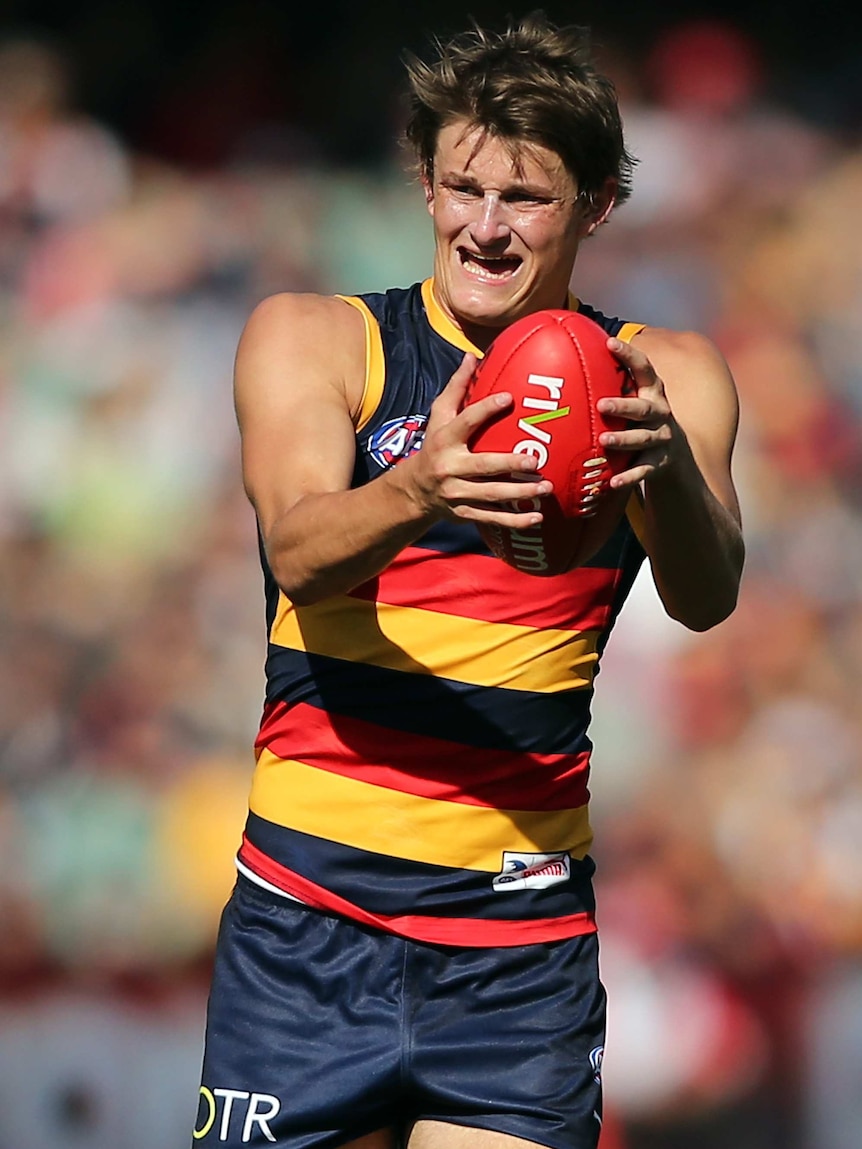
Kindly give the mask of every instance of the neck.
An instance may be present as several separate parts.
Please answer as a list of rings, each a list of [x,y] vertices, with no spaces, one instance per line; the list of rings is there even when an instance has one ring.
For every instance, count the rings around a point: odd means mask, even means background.
[[[423,291],[427,308],[431,314],[433,325],[451,342],[466,351],[476,351],[483,355],[498,334],[516,320],[512,319],[499,324],[489,325],[477,323],[459,314],[446,303],[433,279],[426,281]],[[577,298],[568,291],[557,305],[552,305],[563,309],[578,310],[579,304]],[[544,309],[537,306],[532,311],[538,311]]]

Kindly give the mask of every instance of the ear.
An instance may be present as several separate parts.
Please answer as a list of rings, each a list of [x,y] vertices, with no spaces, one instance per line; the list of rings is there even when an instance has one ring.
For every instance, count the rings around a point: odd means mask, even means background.
[[[605,182],[600,192],[588,209],[584,216],[582,224],[582,236],[592,235],[600,225],[606,222],[615,206],[618,186],[618,180],[613,177],[608,177]]]
[[[424,193],[427,209],[433,215],[434,201],[433,172],[424,166],[421,175],[421,181]]]

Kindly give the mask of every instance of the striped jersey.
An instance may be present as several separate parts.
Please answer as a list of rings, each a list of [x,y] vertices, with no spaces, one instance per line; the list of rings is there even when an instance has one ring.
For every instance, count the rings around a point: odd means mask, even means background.
[[[238,866],[248,877],[316,907],[420,941],[467,946],[511,945],[569,937],[595,930],[589,812],[590,707],[599,656],[645,554],[627,518],[588,565],[559,576],[538,578],[514,570],[490,554],[473,523],[441,521],[404,550],[378,576],[347,592],[308,606],[296,606],[278,589],[261,546],[267,609],[266,699],[256,745],[256,765]],[[469,350],[479,354],[442,310],[429,280],[411,287],[345,299],[364,314],[367,339],[366,385],[357,422],[353,486],[367,483],[420,448],[431,405]],[[611,319],[573,299],[569,303],[623,339],[641,328]]]

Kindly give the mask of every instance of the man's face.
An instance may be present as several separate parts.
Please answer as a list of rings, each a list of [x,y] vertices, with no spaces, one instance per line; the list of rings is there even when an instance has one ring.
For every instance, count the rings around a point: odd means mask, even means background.
[[[500,328],[537,309],[565,307],[570,276],[581,238],[594,229],[602,215],[578,200],[578,185],[555,152],[538,144],[523,144],[516,157],[506,142],[463,120],[456,120],[440,129],[435,157],[433,184],[425,184],[428,207],[434,222],[436,247],[434,271],[437,294],[443,309],[469,333],[482,328],[473,342],[486,344]],[[607,211],[613,198],[609,187]]]

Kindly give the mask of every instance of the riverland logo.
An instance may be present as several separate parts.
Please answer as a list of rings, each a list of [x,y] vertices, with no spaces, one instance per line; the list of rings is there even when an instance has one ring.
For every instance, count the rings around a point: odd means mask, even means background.
[[[526,395],[522,401],[522,407],[538,411],[536,414],[525,415],[519,419],[517,426],[520,431],[528,436],[513,446],[513,452],[529,454],[536,457],[539,471],[547,463],[553,435],[544,425],[551,421],[567,416],[570,412],[570,406],[561,407],[560,403],[565,380],[561,377],[552,377],[531,373],[528,377],[528,384],[547,391],[547,397],[531,395]]]

